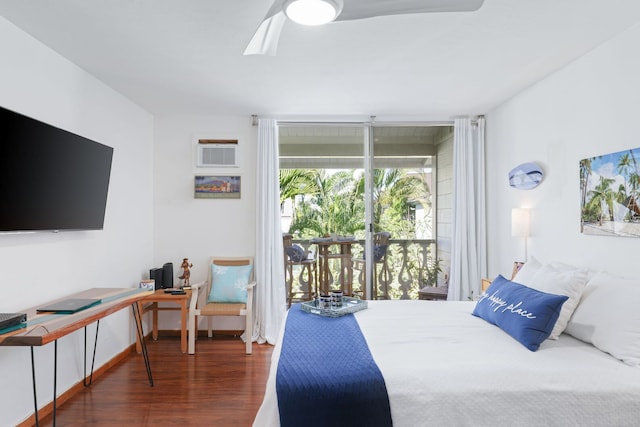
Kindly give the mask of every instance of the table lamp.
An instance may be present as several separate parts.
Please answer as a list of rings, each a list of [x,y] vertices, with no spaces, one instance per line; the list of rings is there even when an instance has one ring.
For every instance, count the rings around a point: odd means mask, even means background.
[[[511,225],[511,233],[513,237],[524,237],[524,246],[525,252],[524,261],[527,262],[527,239],[530,235],[530,208],[512,208]]]

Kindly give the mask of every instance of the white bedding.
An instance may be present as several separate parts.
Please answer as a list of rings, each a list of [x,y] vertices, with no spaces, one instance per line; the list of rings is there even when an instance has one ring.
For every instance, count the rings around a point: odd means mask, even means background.
[[[556,425],[561,426],[637,426],[640,422],[640,369],[628,366],[594,347],[564,334],[557,340],[545,340],[537,352],[531,352],[500,329],[472,315],[474,302],[402,301],[370,301],[368,309],[355,314],[374,358],[384,377],[389,397],[394,426],[493,426],[497,425],[530,426]],[[263,403],[253,424],[257,427],[279,426],[275,378],[280,350],[279,342],[273,350],[270,373]]]

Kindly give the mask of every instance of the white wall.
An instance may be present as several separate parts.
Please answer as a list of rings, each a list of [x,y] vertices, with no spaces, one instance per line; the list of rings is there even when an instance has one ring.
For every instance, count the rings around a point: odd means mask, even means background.
[[[46,301],[93,287],[135,287],[153,260],[152,181],[153,118],[146,112],[0,17],[0,105],[7,108],[113,147],[114,154],[104,230],[87,232],[40,233],[28,235],[0,235],[0,285],[2,289],[0,312],[18,312]],[[34,413],[29,348],[0,347],[0,377],[3,385],[0,389],[0,425],[14,425]],[[130,311],[124,310],[101,322],[96,358],[97,368],[130,345],[134,339]],[[62,393],[83,378],[83,332],[79,331],[59,340],[58,351],[58,393]],[[39,407],[52,401],[53,361],[53,345],[35,348]],[[95,329],[90,327],[88,336],[93,336]],[[12,207],[3,205],[0,209],[8,209]]]
[[[249,116],[186,116],[155,118],[155,155],[154,190],[155,246],[154,263],[158,266],[166,262],[174,262],[174,284],[182,271],[179,266],[183,258],[188,258],[193,265],[191,272],[191,283],[207,280],[207,266],[211,256],[255,256],[257,127],[253,127]],[[238,139],[239,168],[197,168],[195,160],[196,137],[215,139]],[[194,199],[194,175],[241,175],[241,199]],[[244,330],[243,323],[237,318],[214,319],[214,328],[226,330]],[[159,319],[159,328],[163,330],[180,328],[178,313],[165,312]],[[200,328],[206,328],[206,320],[201,319]]]
[[[638,134],[638,120],[640,93],[640,26],[636,26],[515,97],[487,115],[487,198],[489,274],[492,278],[499,273],[510,275],[512,261],[524,256],[524,241],[510,236],[510,214],[513,207],[532,207],[532,235],[529,241],[529,253],[542,261],[558,260],[633,277],[640,276],[633,256],[640,247],[640,239],[583,235],[579,231],[580,214],[579,199],[579,163],[581,159],[640,146]],[[543,183],[535,189],[526,191],[509,188],[507,177],[509,170],[519,164],[531,161],[539,163],[545,172]]]

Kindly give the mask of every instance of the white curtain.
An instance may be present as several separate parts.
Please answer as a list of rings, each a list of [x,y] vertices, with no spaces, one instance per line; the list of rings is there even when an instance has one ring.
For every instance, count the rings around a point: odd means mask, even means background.
[[[487,268],[486,255],[485,183],[485,167],[484,132],[485,122],[484,118],[479,118],[475,124],[468,118],[457,118],[454,125],[453,170],[453,213],[451,270],[448,294],[448,300],[466,300],[475,298],[479,294],[481,277],[486,277]]]
[[[255,314],[253,336],[253,340],[259,343],[267,342],[271,344],[275,343],[286,308],[286,299],[284,271],[282,235],[280,219],[279,186],[279,165],[278,132],[276,120],[260,119],[258,123],[257,178],[257,207],[255,275],[256,279],[255,298]]]

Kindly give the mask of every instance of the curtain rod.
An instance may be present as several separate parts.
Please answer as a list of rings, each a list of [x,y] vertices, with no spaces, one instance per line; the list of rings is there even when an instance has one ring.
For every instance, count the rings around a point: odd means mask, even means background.
[[[413,120],[404,122],[395,120],[393,121],[385,121],[375,122],[375,116],[371,116],[371,121],[321,121],[303,120],[295,121],[287,120],[279,121],[276,119],[279,125],[290,126],[334,126],[338,125],[357,126],[366,124],[370,124],[374,127],[383,126],[391,127],[412,126],[416,127],[437,126],[454,126],[454,120],[450,120],[430,121],[431,120],[419,121]],[[251,115],[252,123],[253,126],[257,126],[259,115]],[[484,118],[484,115],[479,115],[470,121],[473,125],[477,124],[478,119]]]

